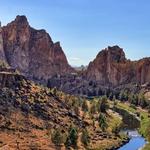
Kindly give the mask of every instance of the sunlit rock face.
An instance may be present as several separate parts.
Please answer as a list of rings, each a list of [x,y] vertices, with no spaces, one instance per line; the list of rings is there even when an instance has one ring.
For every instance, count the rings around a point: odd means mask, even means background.
[[[99,81],[102,84],[104,84],[116,86],[122,84],[127,84],[133,82],[143,84],[150,81],[150,58],[145,58],[141,60],[137,61],[131,61],[126,59],[123,49],[118,46],[112,46],[114,47],[109,47],[99,52],[99,53],[93,62],[90,63],[87,70],[86,74],[88,79],[93,80]]]
[[[7,61],[10,66],[19,70],[22,74],[35,79],[47,80],[47,79],[56,74],[60,74],[69,73],[74,70],[69,66],[66,57],[61,47],[59,42],[55,43],[54,44],[52,40],[48,33],[44,30],[37,30],[31,27],[30,26],[26,17],[24,16],[17,16],[15,20],[10,23],[6,26],[2,27],[2,31],[3,43],[4,53]]]
[[[81,93],[88,93],[93,90],[98,93],[100,87],[107,87],[111,88],[116,87],[122,85],[133,83],[138,84],[144,84],[150,82],[150,58],[144,58],[138,61],[133,61],[126,59],[123,49],[118,46],[114,46],[106,48],[99,52],[95,59],[89,64],[87,68],[81,71],[77,71],[75,75],[71,73],[75,73],[74,69],[69,65],[65,55],[61,47],[59,42],[54,43],[48,33],[44,30],[37,30],[31,27],[30,26],[26,17],[24,16],[17,16],[15,20],[0,29],[0,60],[3,60],[11,66],[11,67],[20,71],[20,73],[31,79],[35,81],[45,81],[41,83],[47,83],[47,80],[51,78],[50,87],[56,86],[62,90],[66,92],[76,94]],[[56,75],[56,82],[53,77]],[[93,84],[90,84],[92,80]]]
[[[0,60],[6,62],[5,57],[3,43],[3,39],[2,34],[1,21],[0,23]]]

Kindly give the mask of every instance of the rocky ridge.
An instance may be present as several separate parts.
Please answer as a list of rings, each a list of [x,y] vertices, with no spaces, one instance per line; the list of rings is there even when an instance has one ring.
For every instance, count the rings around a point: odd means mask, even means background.
[[[134,61],[128,60],[125,56],[123,49],[118,46],[114,46],[106,48],[99,52],[95,59],[86,67],[82,69],[74,69],[69,65],[66,57],[61,47],[59,42],[54,43],[48,33],[44,30],[37,30],[31,27],[30,26],[26,17],[24,16],[17,16],[16,19],[7,25],[0,28],[0,59],[13,68],[18,70],[22,75],[24,75],[30,79],[44,84],[48,84],[49,87],[56,87],[61,90],[68,93],[72,94],[83,95],[99,95],[104,92],[108,89],[121,89],[125,87],[128,87],[132,89],[145,85],[149,85],[150,79],[150,58],[144,58],[138,61]],[[100,90],[103,89],[103,91]]]
[[[126,59],[123,49],[118,46],[114,46],[112,47],[108,47],[108,48],[101,51],[97,56],[94,61],[89,64],[87,71],[87,78],[93,80],[100,81],[101,84],[106,85],[118,86],[119,85],[131,83],[144,84],[148,82],[150,82],[150,58],[146,58],[136,61],[131,61]]]
[[[140,60],[136,61],[132,61],[127,59],[123,50],[123,49],[118,46],[112,46],[114,47],[109,47],[99,52],[99,53],[93,61],[89,63],[87,69],[82,71],[78,71],[76,74],[70,75],[55,76],[50,79],[49,80],[48,85],[49,87],[53,87],[55,86],[64,91],[68,93],[85,96],[97,96],[104,95],[111,92],[114,93],[118,92],[122,90],[126,89],[131,92],[137,92],[144,88],[145,88],[144,91],[149,90],[150,76],[150,58],[144,58]]]
[[[82,109],[83,101],[79,97],[71,96],[56,90],[57,89],[49,89],[45,87],[38,85],[15,72],[9,72],[9,70],[5,70],[5,72],[0,72],[0,149],[13,149],[28,150],[35,149],[44,150],[42,149],[52,150],[60,148],[63,150],[65,150],[65,145],[63,144],[57,147],[52,141],[52,134],[55,130],[59,129],[64,138],[64,143],[65,141],[69,130],[72,125],[78,129],[78,139],[79,141],[83,129],[88,128],[90,142],[88,146],[98,148],[96,147],[100,146],[112,149],[112,143],[116,147],[122,144],[122,142],[127,139],[122,139],[114,134],[110,126],[105,132],[101,130],[98,124],[98,109],[94,116],[95,120],[95,124],[91,119],[89,113],[85,114]],[[108,122],[112,122],[114,115],[108,111],[107,120]],[[86,149],[84,145],[80,142],[78,142],[77,145],[79,149]],[[118,118],[120,124],[121,122],[120,118]],[[78,108],[78,111],[75,109]]]
[[[31,27],[30,26],[26,17],[24,16],[17,16],[15,20],[5,26],[1,27],[2,34],[3,44],[3,49],[6,63],[8,63],[11,67],[16,69],[20,71],[25,76],[35,80],[41,80],[39,81],[46,80],[56,74],[60,74],[69,73],[73,70],[70,65],[69,65],[65,55],[59,42],[54,43],[48,33],[44,30],[37,30]]]

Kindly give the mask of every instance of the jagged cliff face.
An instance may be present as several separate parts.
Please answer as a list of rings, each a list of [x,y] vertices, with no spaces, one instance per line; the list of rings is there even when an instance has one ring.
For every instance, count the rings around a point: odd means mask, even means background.
[[[56,86],[58,89],[70,94],[80,95],[85,96],[90,96],[88,97],[95,96],[104,95],[112,93],[117,93],[123,90],[126,90],[131,92],[136,93],[142,90],[143,91],[149,91],[150,83],[150,58],[144,58],[138,61],[133,61],[126,59],[124,51],[118,46],[112,46],[114,47],[109,47],[99,52],[99,53],[92,63],[90,63],[87,69],[83,71],[79,71],[78,74],[66,75],[57,77],[57,76],[54,77],[48,80],[48,87],[52,87]]]
[[[23,74],[32,78],[39,79],[44,79],[46,80],[52,76],[56,74],[70,73],[72,70],[68,63],[65,55],[61,47],[59,42],[55,43],[54,44],[48,33],[47,34],[45,30],[36,30],[31,27],[30,26],[25,16],[17,16],[15,20],[7,25],[7,26],[2,27],[3,45],[5,56],[7,61],[10,66],[17,69]]]
[[[2,60],[9,64],[10,66],[19,70],[25,76],[35,80],[42,81],[46,81],[53,76],[57,74],[61,75],[70,74],[69,76],[63,77],[58,76],[59,80],[59,87],[64,88],[60,90],[66,89],[75,91],[75,93],[83,91],[79,89],[85,89],[85,86],[88,90],[88,85],[91,80],[95,82],[94,84],[97,84],[97,87],[104,86],[110,87],[123,85],[131,83],[135,83],[144,84],[150,81],[150,58],[145,58],[138,61],[131,61],[126,59],[123,49],[118,46],[109,47],[101,51],[97,56],[94,61],[89,64],[88,68],[80,73],[82,74],[77,74],[77,77],[72,77],[71,72],[75,71],[70,67],[68,63],[65,55],[61,47],[59,42],[54,43],[48,33],[44,30],[36,30],[31,27],[30,26],[25,16],[17,16],[15,20],[10,23],[6,26],[0,28],[0,60]],[[58,85],[58,80],[55,84]],[[53,88],[55,85],[53,82]]]
[[[5,58],[4,50],[3,45],[3,39],[2,34],[1,21],[0,23],[0,60],[2,61],[6,61]]]
[[[143,59],[142,59],[136,62],[136,80],[140,82],[142,84],[146,83],[150,83],[150,58],[145,58]]]
[[[150,59],[148,58],[143,59],[138,61],[131,61],[126,59],[124,54],[123,49],[117,46],[112,46],[114,47],[108,47],[108,48],[103,50],[99,53],[94,61],[90,63],[86,72],[87,76],[88,79],[93,80],[99,81],[101,84],[108,85],[117,86],[123,84],[134,83],[138,83],[143,84],[147,82],[150,82]]]

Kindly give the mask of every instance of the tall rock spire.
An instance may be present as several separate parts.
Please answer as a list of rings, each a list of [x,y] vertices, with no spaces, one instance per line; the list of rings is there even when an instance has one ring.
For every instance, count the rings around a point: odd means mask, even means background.
[[[74,72],[74,69],[69,65],[66,57],[59,43],[54,43],[51,38],[49,34],[44,30],[37,30],[31,27],[28,22],[27,18],[24,16],[17,16],[15,20],[3,27],[2,26],[3,43],[4,47],[5,57],[9,65],[13,68],[18,70],[24,75],[31,78],[31,79],[47,81],[49,78],[55,75],[61,74],[62,75],[66,73]]]
[[[2,33],[1,20],[0,23],[0,60],[6,62],[5,57],[5,55],[3,45],[3,38]]]

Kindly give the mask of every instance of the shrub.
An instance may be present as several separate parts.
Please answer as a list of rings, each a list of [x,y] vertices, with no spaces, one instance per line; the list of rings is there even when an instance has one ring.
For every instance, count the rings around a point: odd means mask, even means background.
[[[90,109],[90,113],[93,114],[95,114],[97,112],[97,108],[96,103],[94,100]]]
[[[100,101],[99,104],[99,112],[106,113],[106,112],[109,107],[108,103],[107,98],[106,96],[103,96]]]
[[[98,121],[99,121],[99,125],[103,132],[104,131],[105,131],[108,126],[107,123],[106,118],[104,114],[100,113]]]
[[[82,105],[82,109],[85,113],[86,112],[88,111],[88,107],[87,102],[88,101],[84,100]]]
[[[88,129],[84,129],[82,132],[81,141],[86,147],[90,142],[89,134],[87,130]]]
[[[57,146],[61,145],[63,142],[63,136],[60,130],[58,129],[56,129],[52,134],[51,139],[53,143]]]
[[[72,126],[69,130],[69,134],[65,143],[66,147],[72,147],[76,148],[77,147],[77,143],[78,135],[77,130],[74,128]]]

